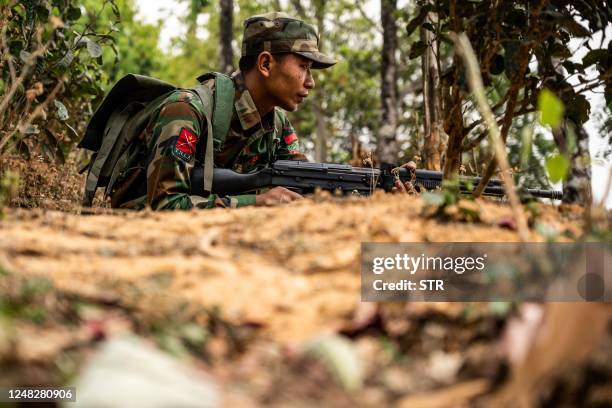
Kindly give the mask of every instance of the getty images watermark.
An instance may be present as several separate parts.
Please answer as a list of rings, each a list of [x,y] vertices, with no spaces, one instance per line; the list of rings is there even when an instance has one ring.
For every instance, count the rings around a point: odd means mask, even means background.
[[[610,301],[612,291],[610,269],[610,262],[612,251],[610,243],[401,243],[363,243],[361,263],[361,295],[363,301],[577,301]]]

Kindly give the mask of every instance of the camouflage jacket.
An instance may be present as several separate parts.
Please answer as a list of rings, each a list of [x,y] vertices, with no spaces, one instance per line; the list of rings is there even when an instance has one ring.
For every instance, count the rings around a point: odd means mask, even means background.
[[[127,173],[116,190],[122,191],[120,202],[112,204],[123,208],[140,209],[150,206],[153,210],[228,207],[238,207],[255,204],[255,194],[220,197],[214,194],[207,197],[191,195],[191,175],[194,167],[203,165],[207,133],[203,106],[196,94],[186,90],[177,90],[167,97],[139,138],[146,148]],[[224,141],[214,140],[214,167],[229,168],[241,173],[253,172],[276,160],[307,160],[300,150],[298,138],[291,124],[282,111],[277,108],[263,117],[260,116],[239,72],[232,77],[235,87],[234,106],[230,129]],[[203,83],[214,90],[214,79]]]

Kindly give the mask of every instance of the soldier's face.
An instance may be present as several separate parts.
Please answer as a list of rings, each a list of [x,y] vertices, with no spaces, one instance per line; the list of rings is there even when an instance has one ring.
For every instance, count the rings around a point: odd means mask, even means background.
[[[270,74],[266,88],[271,97],[275,100],[275,105],[287,111],[295,111],[300,103],[308,96],[309,90],[314,88],[315,84],[314,80],[311,74],[312,61],[299,55],[290,53],[285,55],[281,58],[276,58],[271,61],[270,70]]]

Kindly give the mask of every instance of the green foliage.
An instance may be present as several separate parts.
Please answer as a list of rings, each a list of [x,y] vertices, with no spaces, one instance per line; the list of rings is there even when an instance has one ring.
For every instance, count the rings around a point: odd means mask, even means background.
[[[566,179],[570,166],[570,162],[565,156],[560,154],[556,154],[549,158],[546,162],[546,168],[551,181],[558,182]]]
[[[563,104],[559,98],[554,93],[547,89],[543,89],[538,96],[538,110],[540,114],[539,120],[541,124],[550,126],[554,128],[558,127],[561,123],[565,109]]]
[[[115,45],[110,24],[102,24],[96,19],[105,8],[115,8],[114,0],[105,0],[88,9],[83,9],[81,0],[30,0],[18,2],[4,2],[1,8],[2,25],[6,30],[2,43],[2,65],[10,68],[2,70],[1,78],[3,89],[9,91],[2,96],[3,107],[0,111],[0,156],[15,149],[27,157],[31,157],[32,150],[62,161],[66,152],[73,147],[88,118],[81,113],[91,111],[92,99],[102,97],[103,85],[109,79],[102,67],[104,50]]]
[[[555,143],[551,136],[535,125],[537,114],[533,113],[516,119],[509,133],[507,145],[508,156],[510,167],[514,169],[514,178],[517,185],[536,188],[551,188],[551,184],[545,166],[546,158],[554,154],[557,150]]]
[[[196,85],[196,78],[203,73],[213,71],[219,71],[220,58],[219,29],[219,2],[214,2],[198,0],[180,0],[189,4],[188,14],[182,17],[182,22],[186,30],[185,34],[172,40],[172,50],[164,50],[163,63],[156,67],[154,71],[155,76],[180,86],[189,87]],[[240,53],[239,47],[243,28],[243,20],[254,14],[263,13],[271,10],[273,2],[267,1],[250,2],[244,1],[235,1],[236,5],[233,18],[233,28],[235,41],[234,56],[234,65],[237,70]],[[199,26],[197,22],[200,15],[208,16],[204,25]]]
[[[516,130],[516,119],[537,110],[541,111],[541,123],[553,128],[570,126],[571,122],[580,126],[590,118],[591,106],[583,94],[601,84],[606,86],[606,101],[612,100],[609,77],[612,45],[606,37],[596,46],[592,41],[587,44],[589,51],[580,62],[573,57],[575,50],[569,50],[568,45],[572,39],[580,39],[585,43],[597,31],[609,25],[612,20],[612,12],[608,2],[587,1],[578,3],[556,0],[541,3],[526,0],[490,2],[482,0],[434,2],[413,12],[406,27],[407,32],[417,32],[419,27],[432,32],[440,43],[438,62],[442,68],[441,88],[442,112],[445,130],[453,141],[468,138],[469,142],[463,141],[464,152],[446,152],[460,155],[475,147],[477,151],[468,155],[474,159],[469,166],[472,172],[478,173],[482,158],[490,156],[490,146],[479,144],[486,132],[483,126],[477,126],[473,132],[457,124],[457,117],[453,116],[460,106],[464,118],[477,112],[465,83],[464,73],[457,57],[448,51],[453,45],[447,34],[460,27],[468,36],[477,57],[490,105],[494,107],[498,122],[505,123],[510,100],[515,99],[514,117],[506,139],[512,164],[520,168],[519,178],[530,178],[525,172],[537,171],[539,180],[542,174],[546,177],[543,164],[551,149],[541,152],[536,148],[531,149],[530,135]],[[419,57],[423,45],[413,39],[410,57]],[[438,16],[438,24],[426,24],[425,16],[430,11]],[[562,68],[579,80],[578,85],[568,79]],[[447,162],[458,163],[462,161],[447,156]],[[596,67],[598,75],[592,76],[592,67]],[[521,121],[521,129],[526,125]],[[571,134],[571,130],[562,134]]]
[[[567,45],[572,38],[586,39],[609,24],[611,14],[607,2],[584,1],[576,4],[560,0],[548,1],[539,11],[529,0],[492,2],[472,0],[457,2],[452,11],[448,0],[420,7],[411,3],[395,12],[399,40],[397,85],[401,99],[399,103],[399,134],[405,134],[402,147],[410,160],[422,147],[420,92],[420,58],[427,45],[418,37],[421,28],[433,33],[439,41],[438,61],[443,73],[440,86],[444,109],[450,110],[460,105],[465,118],[475,112],[460,65],[455,63],[448,33],[458,26],[464,27],[476,51],[491,105],[497,105],[498,120],[506,112],[508,91],[517,83],[519,91],[516,111],[532,122],[514,119],[507,141],[510,163],[518,170],[516,177],[527,185],[546,185],[548,171],[545,164],[555,145],[533,128],[534,110],[540,110],[542,123],[552,127],[572,121],[579,125],[589,119],[591,107],[581,90],[562,82],[545,61],[554,55],[566,70],[580,79],[583,88],[593,84],[584,78],[587,69],[597,70],[599,82],[610,69],[610,42],[594,47],[580,60],[572,60]],[[7,48],[17,76],[28,66],[30,71],[18,88],[9,108],[0,113],[0,140],[10,135],[10,142],[0,148],[0,154],[8,149],[30,156],[40,154],[62,161],[74,146],[88,119],[110,84],[129,72],[155,76],[181,86],[192,86],[200,73],[219,69],[219,3],[207,0],[179,0],[188,4],[188,13],[181,17],[186,33],[174,39],[170,49],[158,49],[160,25],[143,24],[136,19],[134,0],[29,0],[16,3],[3,2],[7,31]],[[310,146],[316,132],[313,104],[320,108],[326,118],[330,159],[337,161],[349,160],[351,139],[374,142],[380,125],[380,21],[364,12],[365,0],[324,2],[316,0],[301,0],[303,16],[294,6],[295,2],[234,0],[234,65],[238,66],[243,20],[248,16],[278,8],[316,24],[320,20],[325,29],[321,36],[323,49],[341,61],[330,70],[315,72],[316,89],[300,110],[288,114],[302,140]],[[34,96],[29,112],[45,100],[60,80],[65,83],[44,110],[45,117],[40,117],[17,131],[14,124],[25,123],[27,95]],[[469,173],[479,173],[482,162],[490,156],[489,146],[475,142],[476,152],[462,156],[474,158]],[[4,69],[0,78],[0,93],[4,94],[15,82],[9,70]],[[464,132],[472,141],[486,131],[482,125],[473,132]],[[436,12],[440,22],[432,24],[424,20],[428,11]],[[42,55],[36,54],[37,46],[50,41],[49,49]],[[605,95],[609,103],[612,99],[608,80]],[[523,58],[538,64],[520,64]],[[602,131],[610,127],[604,117]],[[36,28],[42,28],[39,41]]]
[[[416,58],[422,55],[427,48],[428,46],[424,42],[419,40],[419,41],[414,42],[412,46],[409,54],[409,58],[412,59]]]
[[[108,75],[107,81],[102,84],[107,90],[109,85],[115,82],[128,73],[135,73],[143,75],[154,75],[163,64],[165,57],[164,53],[158,48],[158,43],[160,28],[159,24],[155,25],[146,24],[136,19],[136,8],[134,0],[114,0],[113,7],[105,7],[98,13],[90,12],[97,10],[98,0],[81,0],[86,11],[85,18],[88,22],[92,22],[97,26],[109,27],[114,42],[111,47],[102,49],[103,69]]]

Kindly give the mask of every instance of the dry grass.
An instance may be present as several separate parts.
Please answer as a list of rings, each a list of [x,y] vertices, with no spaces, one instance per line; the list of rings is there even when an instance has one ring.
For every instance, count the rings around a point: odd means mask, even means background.
[[[85,175],[78,174],[77,161],[74,156],[70,156],[65,165],[47,161],[41,157],[34,157],[31,161],[15,156],[11,156],[2,159],[0,166],[0,179],[7,170],[15,172],[19,175],[19,191],[8,204],[13,207],[36,208],[74,212],[80,207],[85,179]]]

